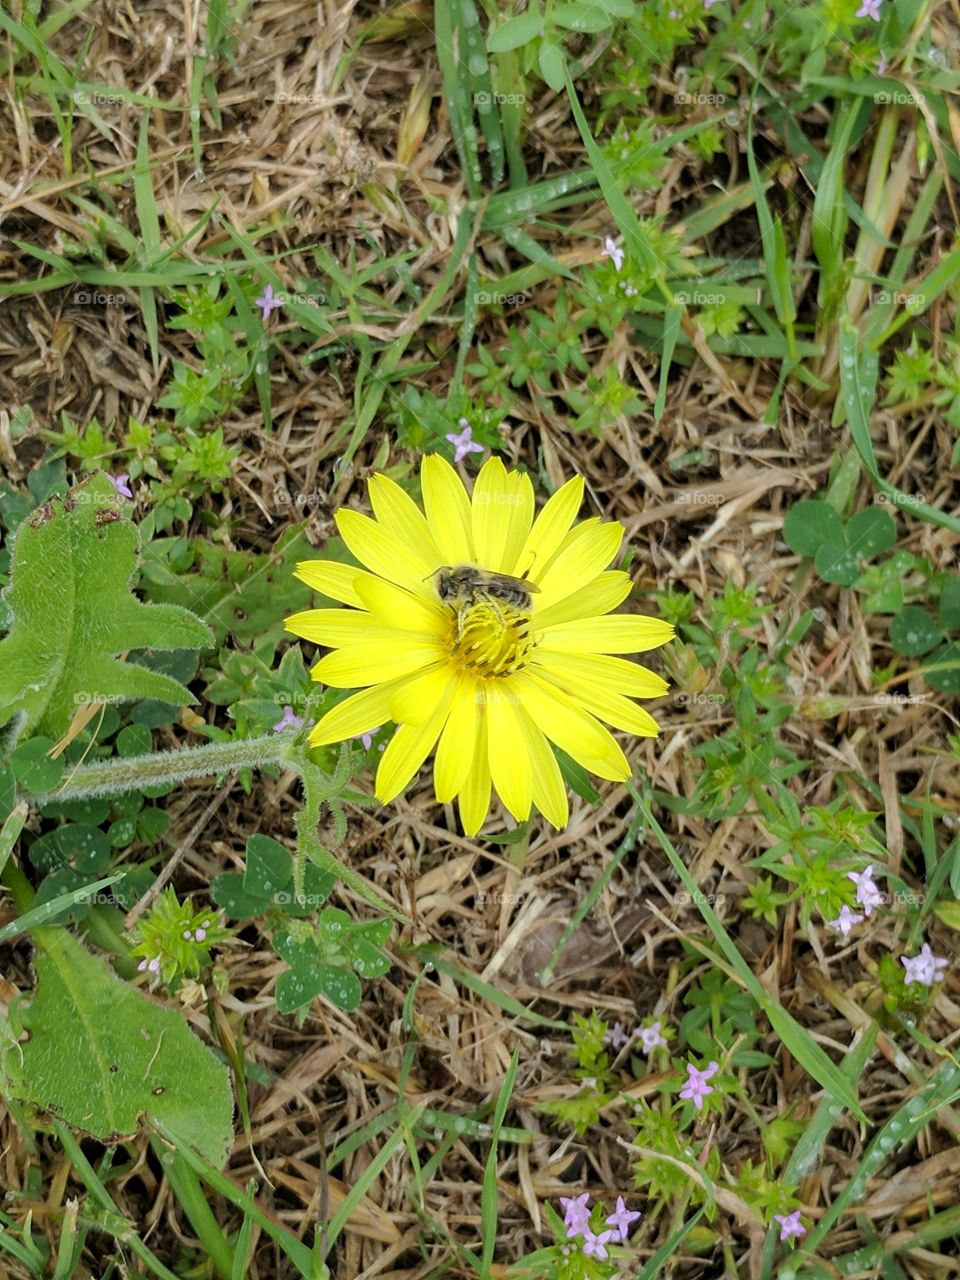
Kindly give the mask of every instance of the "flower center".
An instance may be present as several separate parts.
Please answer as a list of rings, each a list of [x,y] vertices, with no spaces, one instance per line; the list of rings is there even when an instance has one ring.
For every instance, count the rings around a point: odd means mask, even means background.
[[[515,606],[499,600],[481,600],[463,604],[454,610],[450,635],[451,654],[464,669],[480,677],[502,677],[522,669],[534,644],[529,634],[530,615]]]

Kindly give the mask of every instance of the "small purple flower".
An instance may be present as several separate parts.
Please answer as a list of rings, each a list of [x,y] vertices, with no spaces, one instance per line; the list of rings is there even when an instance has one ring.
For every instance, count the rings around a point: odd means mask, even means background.
[[[806,1228],[801,1224],[800,1211],[797,1210],[788,1215],[775,1214],[774,1218],[780,1227],[780,1239],[783,1243],[792,1237],[800,1238],[806,1234]]]
[[[193,941],[193,933],[189,930],[184,930],[182,935],[184,940]]]
[[[374,736],[379,730],[381,726],[377,726],[372,729],[357,736],[359,737],[365,750],[370,750],[372,746]]]
[[[108,474],[107,478],[117,494],[129,499],[133,499],[133,493],[129,486],[129,473],[120,473],[115,477]]]
[[[255,305],[261,308],[263,321],[265,324],[273,310],[278,309],[284,305],[282,299],[275,298],[272,285],[268,284],[263,294],[255,300]]]
[[[140,972],[144,971],[147,967],[147,960],[148,959],[144,958],[137,967],[138,971]]]
[[[459,434],[450,433],[445,436],[446,440],[456,447],[455,462],[459,462],[471,452],[482,453],[484,447],[472,440],[472,429],[467,419],[462,416],[457,424],[463,429]]]
[[[588,1207],[589,1193],[585,1193],[575,1198],[560,1197],[560,1202],[565,1211],[564,1224],[570,1238],[579,1235],[585,1235],[589,1230],[589,1223],[590,1213]]]
[[[711,1061],[706,1069],[700,1070],[691,1063],[687,1065],[688,1078],[679,1095],[681,1099],[693,1101],[696,1111],[701,1110],[706,1097],[715,1091],[706,1082],[715,1075],[720,1068],[715,1061]]]
[[[160,973],[161,964],[160,959],[155,957],[148,962],[147,969],[153,973]]]
[[[614,1228],[621,1242],[627,1240],[632,1222],[638,1220],[641,1216],[640,1212],[627,1210],[622,1196],[617,1196],[615,1212],[605,1219],[606,1224]]]
[[[609,236],[604,239],[604,247],[600,254],[601,258],[609,258],[613,263],[618,274],[622,268],[625,256],[624,251],[621,247],[617,246],[614,240]]]
[[[603,1039],[604,1044],[618,1050],[628,1043],[630,1038],[624,1032],[620,1022],[616,1022],[613,1027],[606,1032]]]
[[[911,958],[904,956],[900,958],[906,972],[905,979],[908,983],[916,982],[930,987],[934,982],[940,982],[945,975],[949,960],[934,956],[928,943],[924,943],[919,955]]]
[[[289,728],[298,729],[302,728],[304,722],[302,718],[295,715],[289,705],[284,708],[283,717],[273,727],[273,733],[279,733]]]
[[[717,3],[719,0],[704,0],[704,7],[707,9],[711,8],[713,4]]]
[[[198,927],[195,932],[195,940],[199,942],[204,941],[207,935],[207,930],[202,927]]]
[[[863,922],[865,916],[855,914],[849,906],[844,904],[837,919],[826,922],[829,928],[839,931],[846,939],[854,926]]]
[[[656,1048],[667,1046],[667,1041],[661,1033],[661,1024],[659,1018],[651,1026],[637,1028],[633,1035],[640,1039],[643,1052],[648,1055]]]
[[[611,1231],[605,1231],[597,1236],[589,1230],[585,1233],[583,1251],[586,1256],[594,1257],[601,1261],[606,1260],[609,1256],[606,1244],[615,1238],[615,1233]]]
[[[882,0],[862,0],[861,7],[857,10],[856,17],[869,17],[876,22],[880,22],[880,13],[879,11]]]
[[[856,898],[859,905],[863,907],[865,915],[869,917],[874,907],[883,904],[884,897],[873,879],[875,868],[873,863],[860,873],[849,872],[847,876],[856,886]]]

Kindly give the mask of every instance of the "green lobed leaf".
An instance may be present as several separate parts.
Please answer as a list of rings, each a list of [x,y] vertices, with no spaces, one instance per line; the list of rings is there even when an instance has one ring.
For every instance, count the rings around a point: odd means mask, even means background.
[[[47,929],[48,939],[36,957],[37,989],[33,1000],[19,1011],[29,1037],[0,1049],[0,1078],[11,1097],[33,1104],[107,1144],[135,1136],[145,1117],[180,1135],[217,1168],[223,1168],[232,1139],[233,1101],[228,1072],[193,1034],[179,1013],[159,1006],[116,977],[103,960],[89,953],[67,932]]]
[[[859,576],[859,563],[855,553],[843,546],[828,543],[820,546],[815,554],[815,566],[818,574],[826,582],[850,587]]]
[[[848,520],[846,531],[847,542],[853,552],[860,558],[870,558],[895,545],[897,537],[896,525],[891,516],[881,507],[874,506],[863,509]]]
[[[841,518],[828,502],[817,499],[802,499],[791,507],[784,520],[783,531],[784,538],[791,550],[796,554],[807,557],[814,557],[822,545],[845,546],[845,540]]]
[[[542,14],[535,8],[521,15],[509,19],[494,29],[488,37],[487,45],[489,52],[498,53],[521,47],[539,35],[544,21]]]
[[[0,643],[0,723],[21,714],[26,718],[20,733],[62,737],[80,704],[99,699],[116,702],[152,697],[179,705],[195,703],[192,693],[176,680],[133,663],[121,661],[117,655],[135,648],[194,649],[211,646],[212,635],[200,620],[183,608],[142,603],[129,590],[138,548],[138,531],[123,511],[123,505],[106,476],[98,472],[70,491],[65,499],[55,497],[38,508],[19,529],[15,542],[10,584],[3,595],[14,616],[9,634]]]
[[[943,639],[943,634],[939,626],[925,609],[916,605],[907,605],[896,614],[890,624],[890,642],[895,651],[903,656],[912,657],[920,656],[929,652]]]

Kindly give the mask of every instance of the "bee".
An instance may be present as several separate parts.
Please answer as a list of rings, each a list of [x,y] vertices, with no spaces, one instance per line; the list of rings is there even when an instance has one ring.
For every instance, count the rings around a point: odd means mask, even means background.
[[[531,594],[540,591],[538,585],[526,579],[485,570],[469,565],[441,566],[435,576],[438,594],[442,602],[458,610],[482,602],[501,603],[528,612],[531,607]]]

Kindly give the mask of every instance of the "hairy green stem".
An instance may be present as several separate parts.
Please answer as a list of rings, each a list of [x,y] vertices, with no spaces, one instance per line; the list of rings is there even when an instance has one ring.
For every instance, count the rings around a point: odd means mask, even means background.
[[[256,738],[203,745],[176,751],[160,752],[81,765],[69,773],[56,791],[32,797],[37,803],[41,803],[120,794],[147,786],[174,784],[189,778],[286,761],[291,738],[286,735],[269,734]]]

